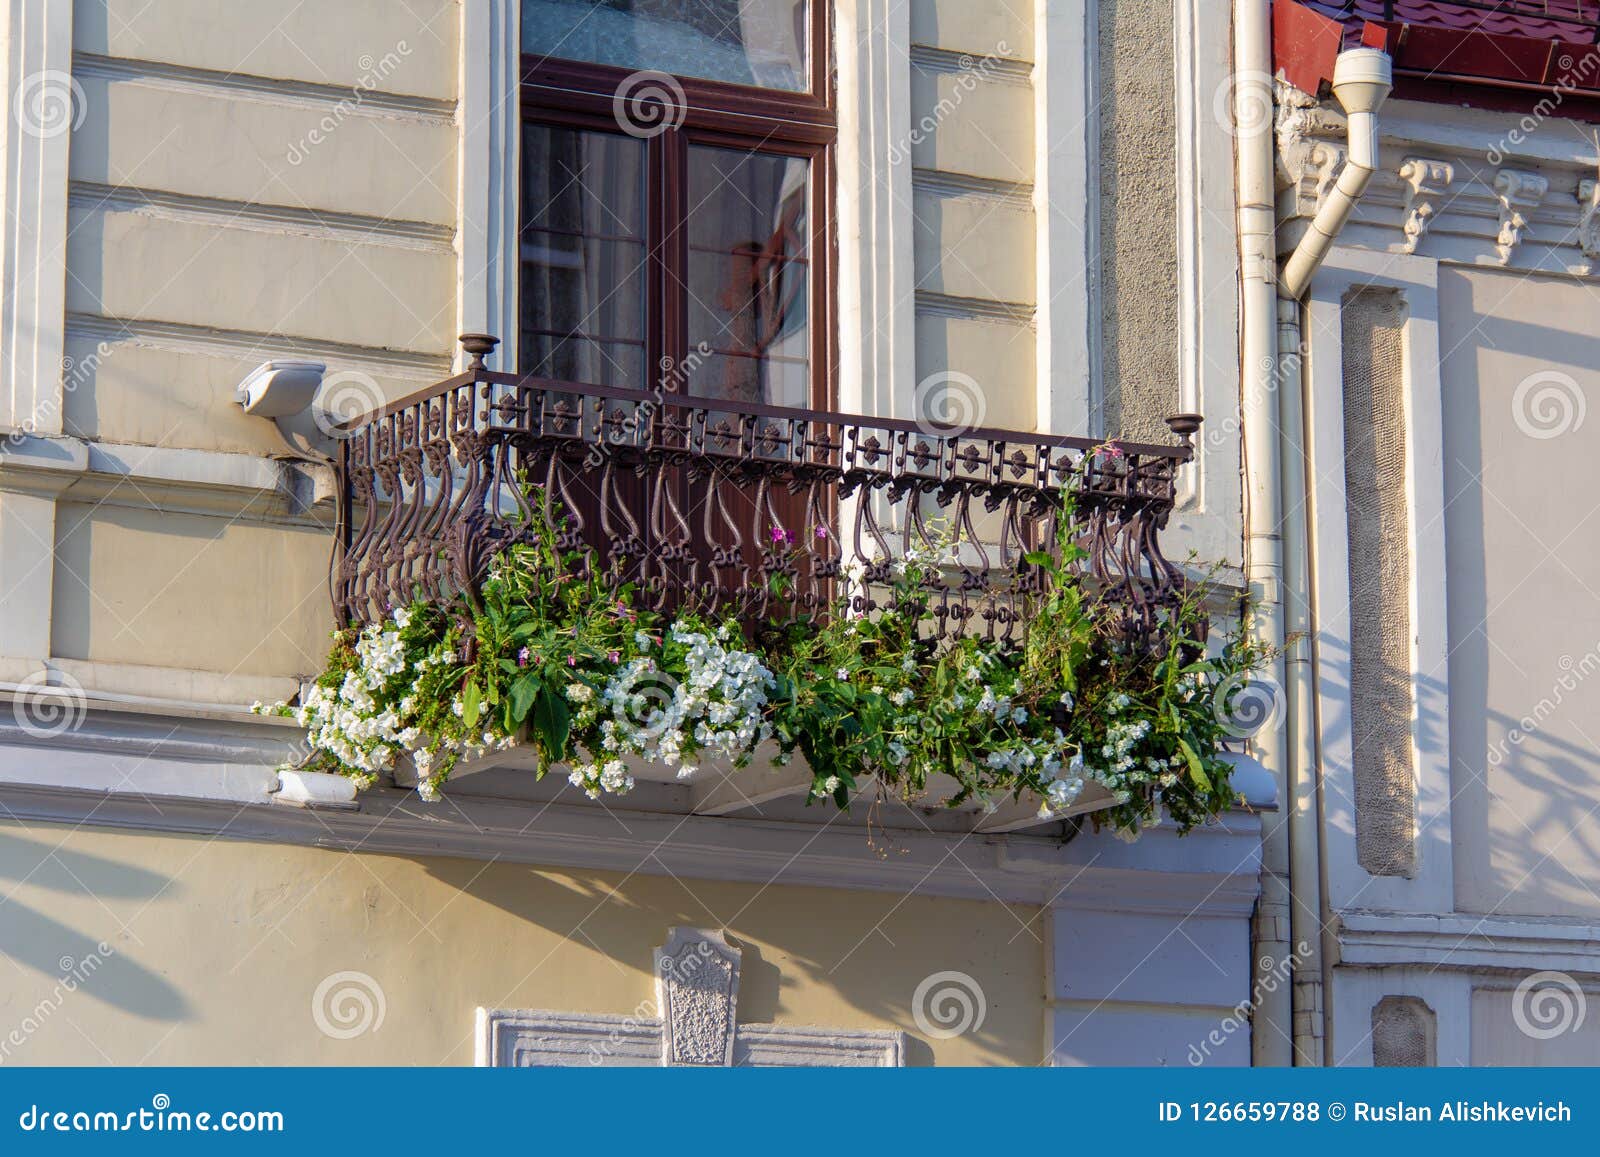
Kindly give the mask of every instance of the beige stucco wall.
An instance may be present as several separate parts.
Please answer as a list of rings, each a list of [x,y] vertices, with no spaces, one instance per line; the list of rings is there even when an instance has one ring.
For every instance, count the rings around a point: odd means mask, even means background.
[[[1448,666],[1452,784],[1451,816],[1458,906],[1468,911],[1594,917],[1600,910],[1593,882],[1600,877],[1600,818],[1594,814],[1595,785],[1600,782],[1600,678],[1600,603],[1593,592],[1600,565],[1600,541],[1593,532],[1595,459],[1600,453],[1600,423],[1582,418],[1584,399],[1600,398],[1600,339],[1592,322],[1600,313],[1600,285],[1516,273],[1441,267],[1439,297],[1442,364],[1450,662]]]
[[[150,4],[95,0],[74,5],[74,78],[84,95],[69,154],[72,199],[67,252],[68,389],[63,412],[66,433],[100,441],[246,453],[282,449],[267,423],[242,417],[231,396],[243,373],[269,357],[301,354],[365,375],[375,396],[412,390],[446,372],[454,335],[456,172],[457,3],[439,0],[397,6],[372,0],[313,7],[262,3],[217,19],[214,6],[195,0],[157,0]]]
[[[955,375],[952,412],[985,424],[1027,430],[1037,426],[1037,333],[1034,325],[1036,217],[1031,200],[1035,159],[1035,92],[1030,78],[1035,42],[1032,5],[1004,0],[913,0],[910,11],[913,196],[912,219],[916,298],[916,382],[937,383]]]
[[[11,882],[0,904],[0,952],[10,960],[0,992],[0,1048],[7,1064],[471,1064],[476,1006],[635,1014],[653,997],[652,952],[672,925],[723,928],[744,950],[739,1007],[742,1021],[910,1032],[910,1064],[1037,1064],[1044,1048],[1043,925],[1036,907],[873,893],[559,871],[447,859],[406,859],[199,838],[0,824],[0,876]],[[980,1030],[944,1041],[919,1038],[910,1005],[918,982],[944,969],[965,972],[983,989],[987,1010]],[[323,1034],[312,1017],[312,996],[325,977],[342,970],[366,973],[382,989],[386,1013],[378,1030],[344,1041]],[[114,951],[74,993],[57,994],[57,983],[105,941]],[[3,1042],[25,1020],[37,1025],[20,1046]]]

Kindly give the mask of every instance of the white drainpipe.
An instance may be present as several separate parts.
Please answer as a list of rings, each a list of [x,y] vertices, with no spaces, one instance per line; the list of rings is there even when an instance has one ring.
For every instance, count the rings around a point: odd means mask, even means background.
[[[1234,117],[1236,137],[1236,191],[1241,271],[1241,403],[1245,481],[1245,577],[1252,604],[1250,630],[1263,645],[1280,652],[1285,637],[1281,586],[1282,568],[1280,457],[1274,385],[1276,362],[1276,275],[1273,95],[1271,77],[1270,0],[1236,0],[1234,7]],[[1262,889],[1254,929],[1252,1055],[1256,1065],[1286,1066],[1292,1063],[1293,1014],[1288,972],[1290,910],[1288,833],[1282,810],[1263,814]],[[1284,774],[1287,743],[1285,722],[1276,715],[1251,738],[1254,756],[1280,780],[1276,798],[1289,801]],[[1284,685],[1284,663],[1279,657],[1265,674],[1277,687]]]
[[[1305,293],[1312,277],[1356,207],[1378,165],[1379,139],[1377,113],[1392,88],[1392,63],[1387,54],[1377,49],[1357,48],[1338,54],[1332,84],[1333,94],[1347,113],[1347,157],[1333,190],[1325,197],[1308,229],[1284,267],[1280,288],[1283,295],[1296,301]]]
[[[1377,111],[1390,90],[1390,60],[1376,49],[1355,49],[1338,56],[1333,91],[1349,117],[1349,141],[1345,168],[1285,267],[1281,280],[1276,275],[1270,24],[1270,0],[1235,0],[1234,46],[1237,188],[1241,270],[1241,392],[1246,480],[1246,578],[1254,606],[1251,627],[1256,638],[1279,653],[1266,675],[1284,690],[1285,718],[1273,718],[1251,739],[1257,758],[1284,779],[1278,796],[1288,805],[1264,823],[1262,894],[1256,930],[1256,1010],[1252,1036],[1255,1064],[1324,1064],[1327,1050],[1323,940],[1328,928],[1317,803],[1317,753],[1313,671],[1303,641],[1285,655],[1286,608],[1296,632],[1311,631],[1298,301],[1367,187],[1378,161]],[[1294,984],[1284,986],[1292,950]]]
[[[1334,70],[1333,94],[1347,113],[1347,162],[1285,267],[1280,287],[1279,316],[1280,427],[1282,446],[1287,637],[1295,639],[1286,653],[1284,693],[1288,716],[1287,810],[1291,856],[1291,940],[1304,948],[1294,968],[1294,1045],[1297,1065],[1332,1064],[1334,1052],[1330,982],[1334,947],[1321,844],[1321,806],[1310,571],[1304,413],[1308,386],[1300,359],[1302,313],[1299,301],[1377,170],[1379,140],[1377,114],[1391,88],[1391,60],[1376,49],[1355,49],[1339,54]]]

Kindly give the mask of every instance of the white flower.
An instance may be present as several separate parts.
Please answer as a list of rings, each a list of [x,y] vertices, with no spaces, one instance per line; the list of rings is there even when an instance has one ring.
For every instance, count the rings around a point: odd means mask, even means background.
[[[825,794],[831,795],[837,792],[841,785],[841,780],[837,777],[831,776],[824,780],[823,786]]]
[[[835,678],[840,681],[847,681],[849,678],[849,673],[847,669],[842,666],[835,671]]]

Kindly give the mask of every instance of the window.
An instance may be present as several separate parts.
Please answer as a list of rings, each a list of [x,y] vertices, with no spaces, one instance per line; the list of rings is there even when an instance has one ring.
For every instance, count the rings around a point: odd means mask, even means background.
[[[830,150],[835,133],[826,37],[805,0],[523,0],[522,183],[519,368],[526,373],[577,383],[678,392],[788,406],[825,408],[831,401]]]

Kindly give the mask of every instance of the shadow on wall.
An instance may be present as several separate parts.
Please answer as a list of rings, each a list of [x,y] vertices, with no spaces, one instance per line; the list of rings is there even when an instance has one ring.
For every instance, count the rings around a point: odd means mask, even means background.
[[[531,868],[524,873],[486,873],[474,862],[432,861],[428,871],[446,885],[603,956],[608,966],[637,975],[641,1000],[652,997],[653,952],[674,925],[722,929],[743,953],[738,1005],[738,1022],[829,1028],[899,1028],[906,1033],[908,1065],[933,1065],[936,1053],[918,1021],[949,1031],[949,1047],[959,1047],[961,1064],[1039,1064],[1041,1051],[1040,1000],[1043,990],[1043,930],[1036,909],[973,901],[925,900],[890,893],[786,887],[769,891],[746,885],[633,876],[616,882]],[[522,1008],[570,1009],[571,996],[558,983],[543,997],[532,983],[544,961],[530,960],[528,983],[507,998]],[[943,1008],[917,1007],[920,983],[937,973],[964,974],[968,999],[965,1009],[947,986]],[[640,891],[655,897],[676,886],[681,898],[642,902],[624,890],[631,879],[644,884]],[[818,988],[840,1005],[836,1021],[813,1011],[819,1004]],[[805,1018],[796,1019],[789,1004],[795,988],[807,988]],[[937,997],[931,989],[920,998],[924,1006]],[[863,836],[862,856],[872,856]],[[633,1009],[600,1010],[624,1015]]]
[[[1595,918],[1600,905],[1593,881],[1600,872],[1600,705],[1600,600],[1595,600],[1592,467],[1596,426],[1584,425],[1584,399],[1600,361],[1600,338],[1589,331],[1496,314],[1520,306],[1512,296],[1550,290],[1551,279],[1519,278],[1507,285],[1441,270],[1443,456],[1420,467],[1443,471],[1448,670],[1416,673],[1416,749],[1449,758],[1450,828],[1456,907],[1467,912]],[[1325,735],[1349,730],[1348,701],[1349,638],[1324,631],[1317,638],[1324,693],[1320,723]],[[1586,319],[1600,297],[1587,287],[1570,316]],[[1538,299],[1552,320],[1559,321],[1563,298]],[[1354,801],[1338,800],[1342,814],[1354,816]]]
[[[7,1001],[0,1002],[0,1038],[17,1026],[18,1018],[42,1021],[61,1004],[82,995],[145,1019],[176,1022],[191,1018],[191,1007],[181,992],[161,976],[139,964],[125,952],[130,941],[137,948],[137,940],[120,933],[109,908],[105,908],[106,935],[98,940],[21,903],[15,896],[20,884],[70,896],[106,902],[153,899],[173,895],[178,885],[169,878],[138,867],[23,837],[10,831],[0,832],[0,878],[10,882],[0,903],[0,954],[53,984],[7,984]]]

